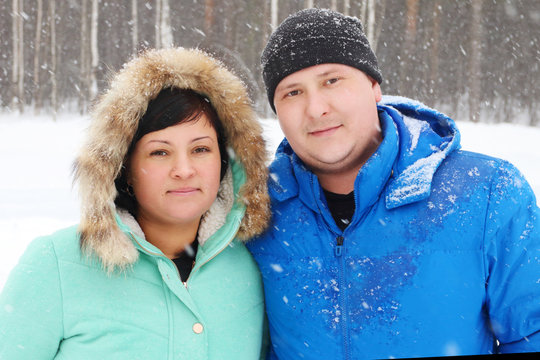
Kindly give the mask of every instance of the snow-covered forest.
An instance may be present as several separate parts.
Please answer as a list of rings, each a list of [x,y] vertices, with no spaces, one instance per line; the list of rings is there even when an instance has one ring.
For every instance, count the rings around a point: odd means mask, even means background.
[[[2,0],[0,5],[0,107],[5,111],[56,114],[60,112],[78,112],[84,114],[98,92],[106,86],[110,73],[117,70],[135,53],[145,48],[176,46],[204,48],[219,57],[245,79],[261,115],[269,115],[259,73],[259,55],[272,29],[291,13],[306,7],[321,7],[332,8],[362,19],[369,39],[378,56],[384,79],[383,92],[411,97],[444,111],[455,118],[489,122],[509,122],[535,126],[540,125],[540,86],[538,80],[540,57],[540,1],[534,0],[218,0],[133,0],[119,1],[97,0]]]

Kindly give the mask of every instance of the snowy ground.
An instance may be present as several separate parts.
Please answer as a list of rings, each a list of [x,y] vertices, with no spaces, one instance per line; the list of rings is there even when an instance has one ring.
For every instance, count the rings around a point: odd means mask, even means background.
[[[83,132],[89,121],[76,115],[59,117],[55,123],[49,118],[28,115],[0,114],[0,154],[2,173],[0,181],[0,289],[2,288],[9,273],[30,241],[37,236],[51,233],[57,229],[77,223],[79,214],[77,194],[71,183],[71,165],[83,136]],[[540,129],[507,124],[497,125],[475,124],[464,122],[457,122],[462,134],[462,144],[464,149],[480,152],[510,160],[523,172],[535,190],[540,196]],[[282,137],[276,120],[264,120],[263,124],[272,154]]]

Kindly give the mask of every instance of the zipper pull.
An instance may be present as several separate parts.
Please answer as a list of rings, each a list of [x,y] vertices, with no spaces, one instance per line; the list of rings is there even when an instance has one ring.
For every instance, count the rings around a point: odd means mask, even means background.
[[[340,257],[342,253],[342,248],[344,240],[344,238],[343,236],[339,236],[336,238],[336,242],[337,246],[335,248],[335,255],[336,257]]]

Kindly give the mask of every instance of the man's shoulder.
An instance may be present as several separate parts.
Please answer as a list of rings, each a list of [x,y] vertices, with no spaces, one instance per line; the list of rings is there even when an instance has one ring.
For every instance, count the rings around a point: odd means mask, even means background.
[[[465,160],[477,161],[481,163],[491,163],[504,161],[505,160],[487,154],[471,151],[464,149],[460,149],[451,153],[449,157],[455,157],[456,159]]]
[[[515,197],[523,202],[527,198],[534,197],[534,193],[530,185],[524,176],[514,164],[506,160],[485,154],[463,150],[459,150],[451,153],[443,162],[439,170],[434,176],[442,182],[455,181],[459,179],[462,184],[476,185],[499,193],[515,193],[519,195]]]
[[[513,164],[503,159],[488,155],[488,154],[481,153],[460,149],[449,154],[442,164],[442,168],[449,168],[454,171],[459,169],[467,171],[467,174],[474,174],[478,175],[481,171],[486,177],[491,178],[498,175],[501,172],[513,172],[517,170]]]

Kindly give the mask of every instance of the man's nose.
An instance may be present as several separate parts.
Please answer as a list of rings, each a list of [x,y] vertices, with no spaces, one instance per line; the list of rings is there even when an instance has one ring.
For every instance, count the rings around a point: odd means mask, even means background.
[[[317,119],[326,115],[329,111],[329,104],[328,100],[321,91],[313,91],[305,95],[307,100],[306,107],[306,111],[307,115],[311,118]]]

